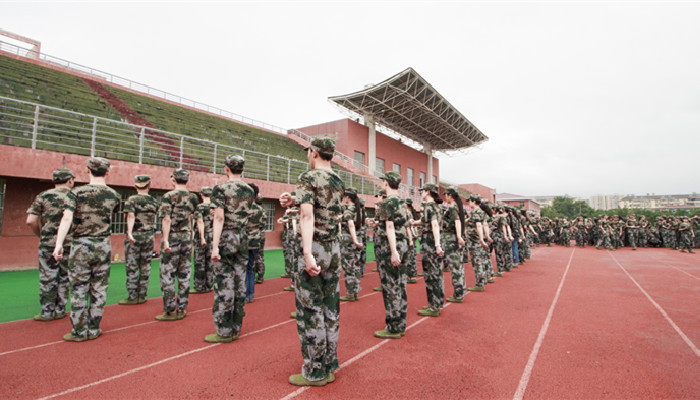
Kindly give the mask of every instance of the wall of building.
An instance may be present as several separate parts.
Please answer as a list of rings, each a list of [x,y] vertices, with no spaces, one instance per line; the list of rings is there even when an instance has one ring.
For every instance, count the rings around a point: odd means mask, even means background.
[[[490,202],[495,203],[496,201],[496,190],[485,186],[480,184],[472,183],[474,184],[462,184],[458,185],[458,187],[467,191],[471,193],[479,194],[482,199],[486,199]]]
[[[376,157],[385,160],[385,171],[391,171],[394,163],[399,164],[401,169],[402,183],[410,184],[407,180],[407,168],[412,168],[414,172],[414,181],[412,186],[419,186],[419,178],[422,171],[426,176],[426,181],[430,182],[430,177],[427,176],[427,155],[399,141],[377,131],[376,136]],[[311,136],[324,135],[334,135],[336,139],[336,150],[350,157],[354,157],[354,152],[358,151],[365,155],[365,165],[368,165],[369,143],[369,131],[368,127],[350,119],[343,119],[298,129],[302,132]],[[438,158],[433,158],[433,173],[439,181],[439,162]]]

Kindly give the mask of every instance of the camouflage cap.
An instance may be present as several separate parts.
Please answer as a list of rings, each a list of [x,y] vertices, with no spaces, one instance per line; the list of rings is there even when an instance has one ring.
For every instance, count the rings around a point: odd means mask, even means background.
[[[174,170],[171,176],[173,178],[187,181],[189,178],[189,171],[186,170],[181,168],[179,168]]]
[[[211,197],[213,190],[211,187],[205,186],[201,188],[201,193],[202,195],[207,197]]]
[[[438,192],[438,188],[437,185],[429,183],[425,183],[420,189],[422,191],[428,191],[437,193]]]
[[[413,200],[410,198],[406,198],[405,201],[406,204],[411,205],[413,204]]]
[[[88,169],[94,172],[103,173],[107,172],[110,167],[110,163],[107,159],[100,157],[93,157],[89,159],[88,164]]]
[[[398,173],[394,171],[390,171],[385,173],[384,177],[380,178],[385,181],[392,187],[398,187],[401,181],[401,175]]]
[[[150,185],[151,181],[151,179],[149,175],[136,175],[134,179],[134,185],[138,188],[144,188],[149,185]]]
[[[54,183],[59,182],[63,182],[75,177],[73,173],[70,169],[64,168],[60,168],[62,169],[57,169],[53,171],[53,181]]]
[[[377,194],[376,193],[375,197],[380,197],[384,198],[387,197],[386,191],[382,189],[383,190],[379,190]]]
[[[344,194],[347,195],[351,194],[352,195],[357,195],[357,189],[356,189],[353,187],[347,187],[349,188],[345,188]]]
[[[469,195],[468,200],[470,201],[479,202],[481,201],[481,197],[479,194],[473,193]]]
[[[309,146],[305,150],[311,149],[320,153],[318,154],[323,154],[332,156],[335,151],[335,141],[328,137],[315,137],[311,142]]]
[[[448,195],[457,196],[459,195],[456,189],[452,187],[450,187],[446,189],[445,193]]]
[[[242,156],[234,155],[228,155],[225,160],[225,164],[231,171],[232,172],[237,173],[241,172],[244,168],[245,161],[243,157]]]

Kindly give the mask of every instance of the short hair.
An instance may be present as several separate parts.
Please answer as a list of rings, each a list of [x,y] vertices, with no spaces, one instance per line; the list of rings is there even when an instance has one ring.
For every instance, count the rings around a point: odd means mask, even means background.
[[[55,184],[60,184],[67,183],[70,179],[74,179],[71,177],[67,177],[69,178],[61,179],[54,179],[53,182]]]
[[[95,177],[103,177],[106,175],[107,171],[98,171],[88,168],[88,171],[89,169],[91,175]]]
[[[319,155],[322,160],[327,161],[331,161],[333,157],[333,154],[324,153],[318,152]]]
[[[188,182],[188,178],[174,177],[172,178],[177,182],[175,183],[182,184],[186,184]]]

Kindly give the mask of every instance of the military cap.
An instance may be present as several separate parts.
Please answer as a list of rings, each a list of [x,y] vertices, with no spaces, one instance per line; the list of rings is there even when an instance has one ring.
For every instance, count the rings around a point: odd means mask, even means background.
[[[179,168],[174,170],[171,176],[176,179],[183,180],[187,181],[189,178],[189,171],[186,170],[181,168]]]
[[[458,195],[457,189],[450,187],[446,189],[445,193],[448,195],[454,195],[452,196]]]
[[[422,191],[427,191],[436,193],[438,192],[438,188],[437,185],[429,183],[425,183],[420,189]]]
[[[201,188],[201,194],[204,196],[211,197],[213,190],[211,187],[206,186]]]
[[[364,198],[360,197],[359,198],[360,204],[364,206],[365,205],[365,201]]]
[[[263,197],[260,195],[258,195],[255,200],[255,203],[259,205],[263,203]]]
[[[382,189],[383,190],[379,190],[377,194],[376,193],[375,197],[383,197],[381,198],[387,197],[386,191]]]
[[[405,203],[411,205],[413,204],[413,200],[410,198],[406,198],[405,201]]]
[[[380,178],[386,181],[391,187],[398,187],[401,181],[401,175],[398,173],[394,171],[390,171],[385,173],[384,177]]]
[[[62,182],[66,181],[71,178],[75,178],[73,173],[70,169],[64,168],[60,168],[62,169],[57,169],[53,171],[53,181],[54,183],[58,182]]]
[[[225,160],[225,165],[232,171],[230,172],[238,173],[242,171],[244,167],[245,161],[243,157],[242,156],[234,155],[228,155]]]
[[[481,197],[479,194],[473,193],[469,195],[468,199],[469,201],[473,201],[477,203],[480,203],[481,201]]]
[[[314,138],[311,142],[309,146],[304,149],[306,150],[310,149],[319,152],[319,154],[325,154],[323,155],[333,156],[335,149],[335,141],[328,137],[319,137]]]
[[[110,167],[110,163],[107,159],[100,157],[93,157],[89,159],[88,164],[88,169],[94,172],[100,173],[104,173],[108,171]]]
[[[351,194],[353,195],[357,195],[357,189],[356,189],[353,187],[347,187],[349,188],[345,188],[344,194],[347,195]]]
[[[136,175],[134,179],[134,185],[138,188],[144,188],[150,184],[151,183],[151,179],[149,175]]]

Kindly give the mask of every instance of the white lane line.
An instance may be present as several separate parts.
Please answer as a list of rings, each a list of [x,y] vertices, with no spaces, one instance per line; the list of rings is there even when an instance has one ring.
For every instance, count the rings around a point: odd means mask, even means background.
[[[6,355],[18,352],[35,349],[47,346],[63,343],[64,341],[60,340],[62,341],[51,342],[34,346],[17,349],[4,352],[0,353],[0,356]]]
[[[576,248],[573,248],[568,263],[565,270],[552,303],[550,307],[546,318],[541,328],[538,336],[532,350],[516,391],[513,398],[515,400],[522,400],[527,386],[531,376],[532,370],[540,348],[548,329],[555,308],[565,280],[571,265],[574,253]]]
[[[670,267],[687,275],[695,279],[700,280],[700,278],[685,271],[675,266],[664,261],[660,260],[657,257],[655,260],[666,266]]]
[[[617,264],[639,289],[662,315],[673,328],[681,337],[685,343],[689,346],[696,356],[700,357],[700,350],[684,333],[673,321],[668,315],[664,309],[656,302],[652,298],[618,261],[612,253],[609,253],[613,259]]]
[[[65,391],[44,397],[38,400],[45,400],[54,398],[92,387],[117,379],[121,378],[152,367],[196,353],[221,345],[223,343],[215,343],[183,353],[158,361],[126,371],[123,373],[106,378],[87,384],[69,389]],[[276,324],[251,332],[241,335],[240,337],[246,337],[285,325],[294,321],[292,319]]]
[[[375,351],[381,347],[395,339],[385,339],[373,346],[365,350],[343,363],[339,366],[338,371],[352,364],[358,360]],[[300,388],[279,400],[289,400],[297,396],[310,389],[310,386],[306,386]],[[432,317],[423,317],[417,321],[406,328],[407,331]],[[442,308],[446,308],[453,303],[448,303]]]

